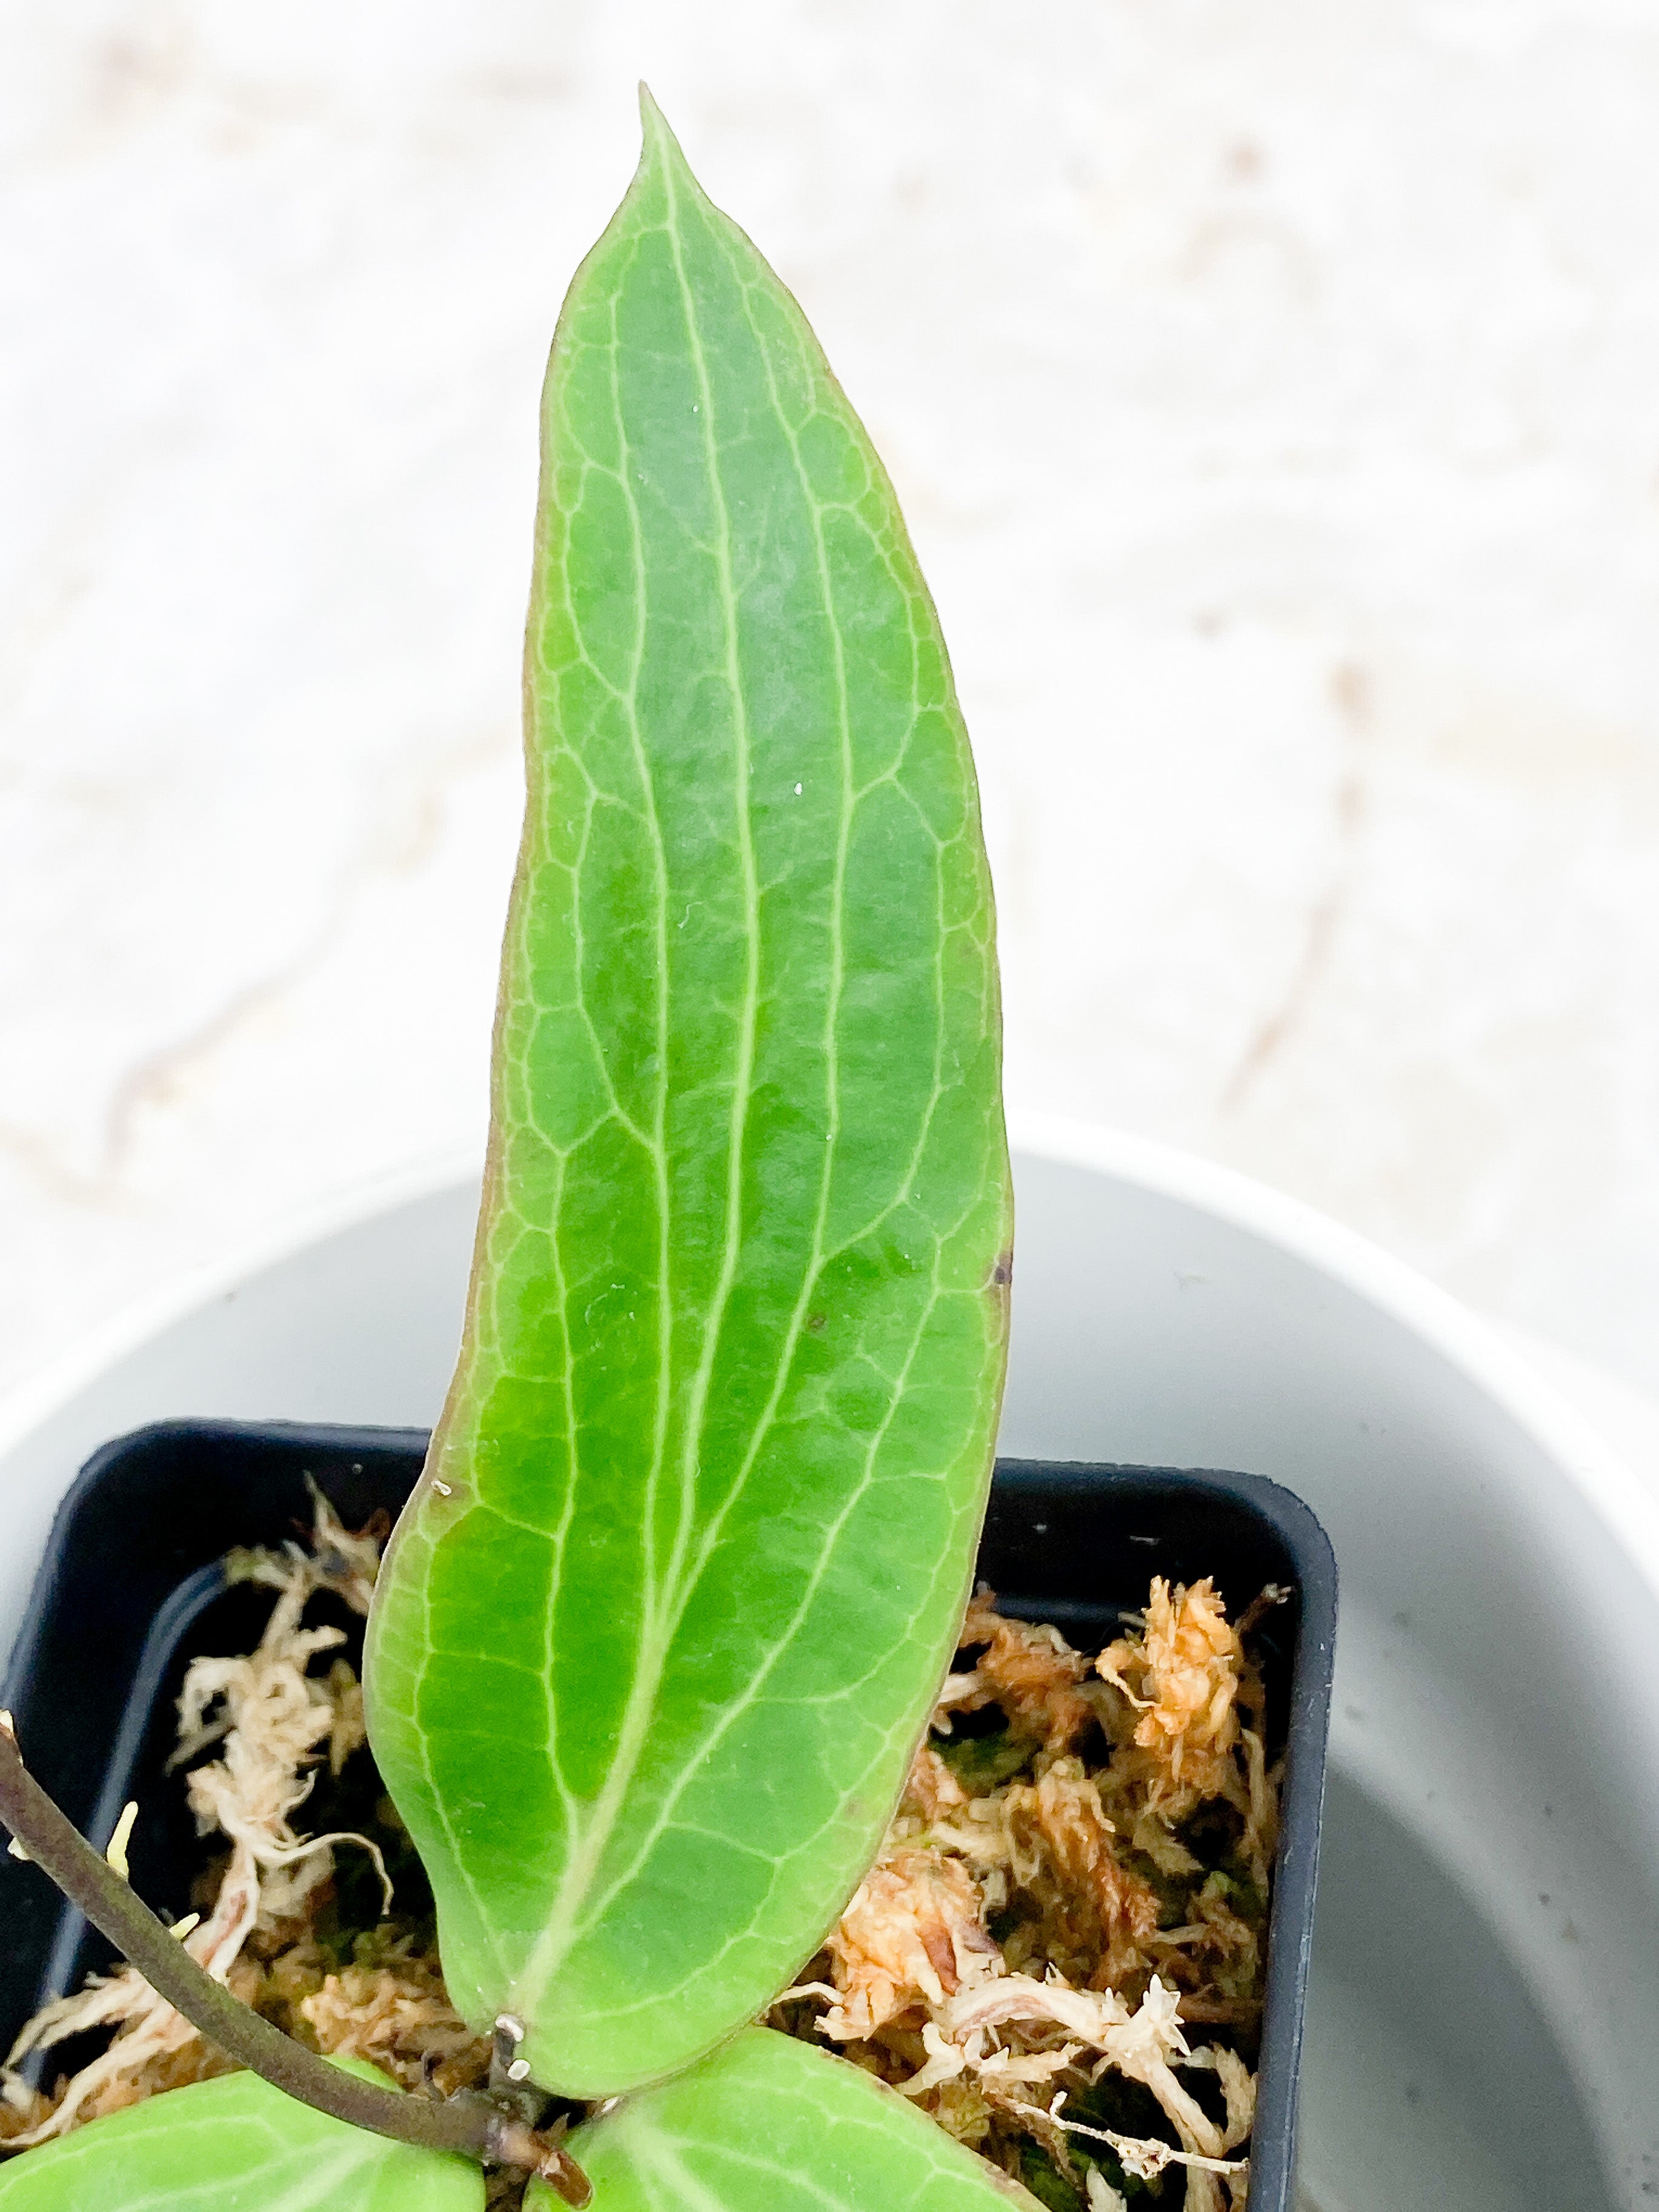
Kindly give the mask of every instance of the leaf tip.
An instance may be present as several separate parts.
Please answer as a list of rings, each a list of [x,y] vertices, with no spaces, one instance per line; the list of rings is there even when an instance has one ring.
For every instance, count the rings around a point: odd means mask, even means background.
[[[641,79],[638,89],[643,143],[641,162],[641,173],[660,164],[672,169],[701,194],[701,189],[680,143],[647,84]]]
[[[638,86],[639,107],[643,141],[643,157],[648,160],[654,155],[665,153],[677,157],[683,162],[684,158],[675,136],[647,83],[641,78]]]

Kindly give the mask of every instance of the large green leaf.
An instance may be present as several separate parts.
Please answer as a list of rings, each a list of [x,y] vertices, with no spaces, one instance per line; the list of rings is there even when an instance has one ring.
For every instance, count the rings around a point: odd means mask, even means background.
[[[617,2092],[683,2065],[754,2013],[810,1954],[872,1858],[951,1645],[972,1569],[1004,1368],[1010,1226],[992,910],[971,763],[938,624],[886,478],[794,302],[740,231],[711,206],[648,102],[643,161],[619,212],[572,284],[550,366],[526,678],[529,808],[505,947],[488,1173],[465,1343],[424,1480],[398,1526],[371,1623],[368,1684],[374,1750],[434,1881],[447,1985],[472,2021],[519,2015],[533,2078],[578,2096]]]
[[[94,2121],[66,2136],[0,2161],[0,2207],[6,2212],[158,2212],[185,2206],[191,2212],[484,2212],[483,2172],[467,2160],[398,2143],[315,2112],[250,2073],[238,2073],[166,2093]],[[385,2077],[359,2061],[348,2068],[385,2087]]]
[[[1038,2212],[1036,2200],[878,2081],[849,2063],[784,2035],[754,2027],[685,2074],[625,2100],[616,2112],[576,2132],[568,2147],[594,2185],[593,2212]],[[532,2184],[525,2212],[558,2212],[557,2201],[544,2185]]]

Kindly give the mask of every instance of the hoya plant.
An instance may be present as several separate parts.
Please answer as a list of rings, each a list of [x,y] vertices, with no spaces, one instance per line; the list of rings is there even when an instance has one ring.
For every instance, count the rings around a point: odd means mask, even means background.
[[[502,959],[487,1170],[461,1357],[422,1479],[393,1535],[369,1619],[364,1689],[374,1758],[431,1879],[450,1996],[501,2056],[495,2094],[427,2100],[307,2052],[207,1978],[40,1793],[0,1729],[0,1818],[164,1995],[250,2069],[156,2097],[0,2166],[0,2208],[380,2208],[444,2212],[482,2205],[485,2163],[531,2172],[530,2204],[858,2212],[992,2203],[1014,2187],[867,2073],[753,2021],[812,1954],[876,1854],[956,1642],[987,1494],[1005,1360],[1011,1235],[992,905],[970,757],[937,619],[885,473],[793,300],[743,233],[708,201],[648,96],[641,167],[564,302],[548,372],[525,678],[527,811]],[[539,2124],[550,2094],[595,2110],[565,2141]]]

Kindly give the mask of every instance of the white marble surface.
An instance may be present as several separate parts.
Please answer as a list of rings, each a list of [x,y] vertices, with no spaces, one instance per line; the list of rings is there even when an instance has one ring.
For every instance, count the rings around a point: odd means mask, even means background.
[[[0,1382],[14,1387],[112,1310],[363,1175],[480,1135],[494,951],[515,830],[517,669],[542,359],[565,279],[623,188],[634,156],[633,80],[647,76],[707,182],[793,283],[890,464],[943,611],[980,757],[1002,911],[1012,1097],[1194,1146],[1323,1205],[1474,1301],[1648,1388],[1659,1388],[1659,19],[1650,0],[418,0],[231,9],[198,0],[66,0],[0,16],[0,365],[8,487],[0,511]]]

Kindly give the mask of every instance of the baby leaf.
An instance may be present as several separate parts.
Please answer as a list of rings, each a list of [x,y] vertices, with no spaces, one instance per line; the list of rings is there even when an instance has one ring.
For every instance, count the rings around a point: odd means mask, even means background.
[[[950,1650],[968,1586],[989,1469],[1005,1353],[1010,1221],[991,898],[969,754],[936,619],[888,482],[795,303],[743,234],[707,201],[649,100],[641,168],[564,303],[545,389],[544,465],[526,660],[528,811],[504,954],[486,1188],[462,1355],[422,1482],[397,1530],[370,1628],[368,1688],[375,1756],[433,1880],[447,1986],[471,2020],[517,2016],[532,2077],[574,2096],[622,2091],[682,2066],[754,2014],[812,1951],[873,1855]]]
[[[688,2072],[624,2101],[613,2113],[577,2131],[569,2147],[594,2185],[594,2212],[1009,2212],[1012,2206],[1038,2212],[1032,2196],[956,2141],[896,2093],[851,2063],[783,2034],[753,2027]],[[543,2185],[532,2183],[525,2212],[557,2212],[556,2201]]]
[[[187,2205],[195,2212],[484,2212],[483,2172],[465,2160],[398,2143],[313,2111],[252,2074],[242,2072],[178,2088],[92,2121],[76,2131],[0,2163],[0,2207],[6,2212],[149,2212]],[[349,2063],[350,2069],[385,2087],[385,2077],[362,2062]]]

